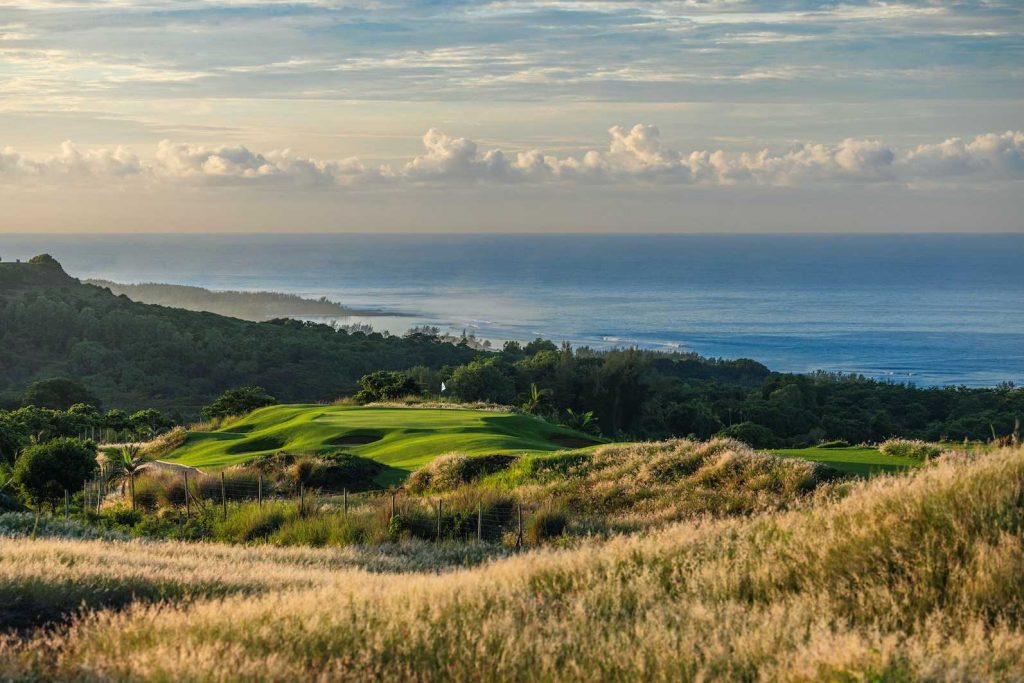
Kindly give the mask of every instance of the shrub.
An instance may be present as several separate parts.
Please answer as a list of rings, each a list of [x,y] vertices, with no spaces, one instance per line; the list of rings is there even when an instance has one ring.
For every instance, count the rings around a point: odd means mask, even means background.
[[[517,456],[498,454],[479,456],[469,456],[458,452],[440,456],[424,467],[416,471],[407,479],[406,486],[411,492],[420,493],[432,490],[437,491],[452,490],[460,486],[474,481],[484,476],[504,469],[517,460]]]
[[[235,389],[230,389],[221,394],[213,403],[203,408],[202,414],[205,419],[224,418],[234,415],[243,415],[262,407],[275,404],[277,400],[262,388],[254,385]]]
[[[62,437],[26,448],[16,462],[12,474],[12,482],[18,486],[29,501],[35,504],[49,503],[52,510],[58,501],[63,499],[66,491],[77,492],[97,467],[95,445],[90,441]]]
[[[778,439],[770,429],[754,422],[747,421],[732,425],[719,432],[717,436],[736,439],[756,449],[778,447]]]
[[[926,460],[938,456],[944,450],[939,445],[923,441],[895,438],[883,442],[879,447],[879,451],[886,455],[897,457],[905,457]]]
[[[527,543],[535,545],[564,535],[568,527],[568,518],[564,511],[548,507],[543,507],[527,518],[524,529],[524,538]]]
[[[378,371],[364,376],[359,380],[360,390],[354,398],[357,403],[364,404],[376,401],[395,400],[408,395],[415,395],[423,391],[415,379],[406,373],[393,371]]]
[[[214,533],[217,539],[223,541],[241,543],[267,539],[287,521],[297,515],[295,504],[280,502],[268,503],[261,506],[253,503],[246,504],[230,509],[227,519],[215,523]]]

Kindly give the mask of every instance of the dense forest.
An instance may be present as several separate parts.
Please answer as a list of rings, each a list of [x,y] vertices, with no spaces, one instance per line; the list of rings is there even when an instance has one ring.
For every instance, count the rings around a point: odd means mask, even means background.
[[[424,327],[401,337],[336,329],[330,326],[283,319],[260,323],[140,303],[70,278],[52,258],[38,257],[28,264],[0,263],[0,408],[32,403],[25,390],[36,380],[69,376],[83,383],[103,408],[157,408],[191,418],[224,389],[257,384],[283,402],[328,400],[358,392],[360,377],[381,370],[402,371],[413,383],[401,384],[436,396],[444,380],[450,396],[467,401],[488,401],[517,405],[531,413],[617,438],[655,438],[730,433],[758,446],[810,445],[826,439],[877,441],[895,435],[931,439],[984,439],[1013,433],[1024,416],[1024,389],[1006,385],[990,389],[924,388],[828,374],[798,375],[774,373],[756,361],[707,359],[695,355],[626,349],[598,351],[539,340],[523,345],[511,342],[496,352],[474,349],[467,340],[455,344]]]
[[[442,343],[420,335],[405,338],[336,329],[332,326],[285,319],[256,323],[212,314],[139,303],[69,277],[53,258],[37,257],[28,263],[0,263],[0,407],[20,405],[24,389],[35,380],[66,376],[81,380],[106,408],[132,409],[151,407],[192,417],[224,389],[249,384],[260,384],[282,401],[326,400],[355,391],[358,378],[377,369],[404,369],[418,364],[433,368],[469,362],[476,354],[468,347]]]
[[[158,283],[124,284],[103,280],[86,280],[85,283],[107,289],[116,295],[125,295],[134,301],[178,308],[194,311],[204,311],[257,322],[286,317],[299,318],[315,318],[342,317],[354,315],[377,315],[374,311],[357,312],[327,298],[309,299],[292,294],[273,292],[215,291],[200,287]]]

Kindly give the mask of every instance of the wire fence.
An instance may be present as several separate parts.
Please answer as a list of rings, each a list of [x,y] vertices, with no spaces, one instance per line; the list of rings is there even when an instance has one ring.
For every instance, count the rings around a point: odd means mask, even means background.
[[[538,542],[541,538],[559,534],[566,524],[552,514],[552,506],[519,500],[510,495],[493,492],[454,493],[447,495],[418,495],[401,488],[352,490],[323,483],[283,480],[257,472],[205,473],[183,468],[108,478],[98,478],[86,484],[80,496],[82,510],[99,513],[112,504],[141,511],[175,509],[182,524],[202,515],[217,517],[223,520],[246,506],[288,508],[302,518],[319,518],[325,524],[347,525],[355,522],[387,532],[387,539],[410,537],[439,541],[500,543],[518,548],[528,542]]]

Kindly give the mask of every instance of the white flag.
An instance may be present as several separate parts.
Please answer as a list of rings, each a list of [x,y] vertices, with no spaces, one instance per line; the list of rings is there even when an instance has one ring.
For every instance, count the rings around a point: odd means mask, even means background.
[[[441,392],[443,393],[446,389],[446,385],[443,380],[441,383]]]

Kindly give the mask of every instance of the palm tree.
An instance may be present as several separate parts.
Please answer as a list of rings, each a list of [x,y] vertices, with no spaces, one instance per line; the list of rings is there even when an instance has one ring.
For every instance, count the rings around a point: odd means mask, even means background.
[[[119,448],[118,457],[114,462],[115,466],[121,471],[114,476],[122,481],[122,492],[124,483],[128,483],[130,488],[132,510],[136,510],[135,489],[135,477],[144,464],[144,460],[141,454],[141,448],[136,444],[128,444]]]
[[[577,413],[568,407],[563,424],[568,427],[577,431],[588,434],[595,435],[599,434],[600,430],[595,417],[593,411],[589,411]]]
[[[523,410],[530,414],[537,414],[541,409],[553,392],[549,389],[539,389],[535,383],[531,383],[530,388],[530,392],[522,406]]]

